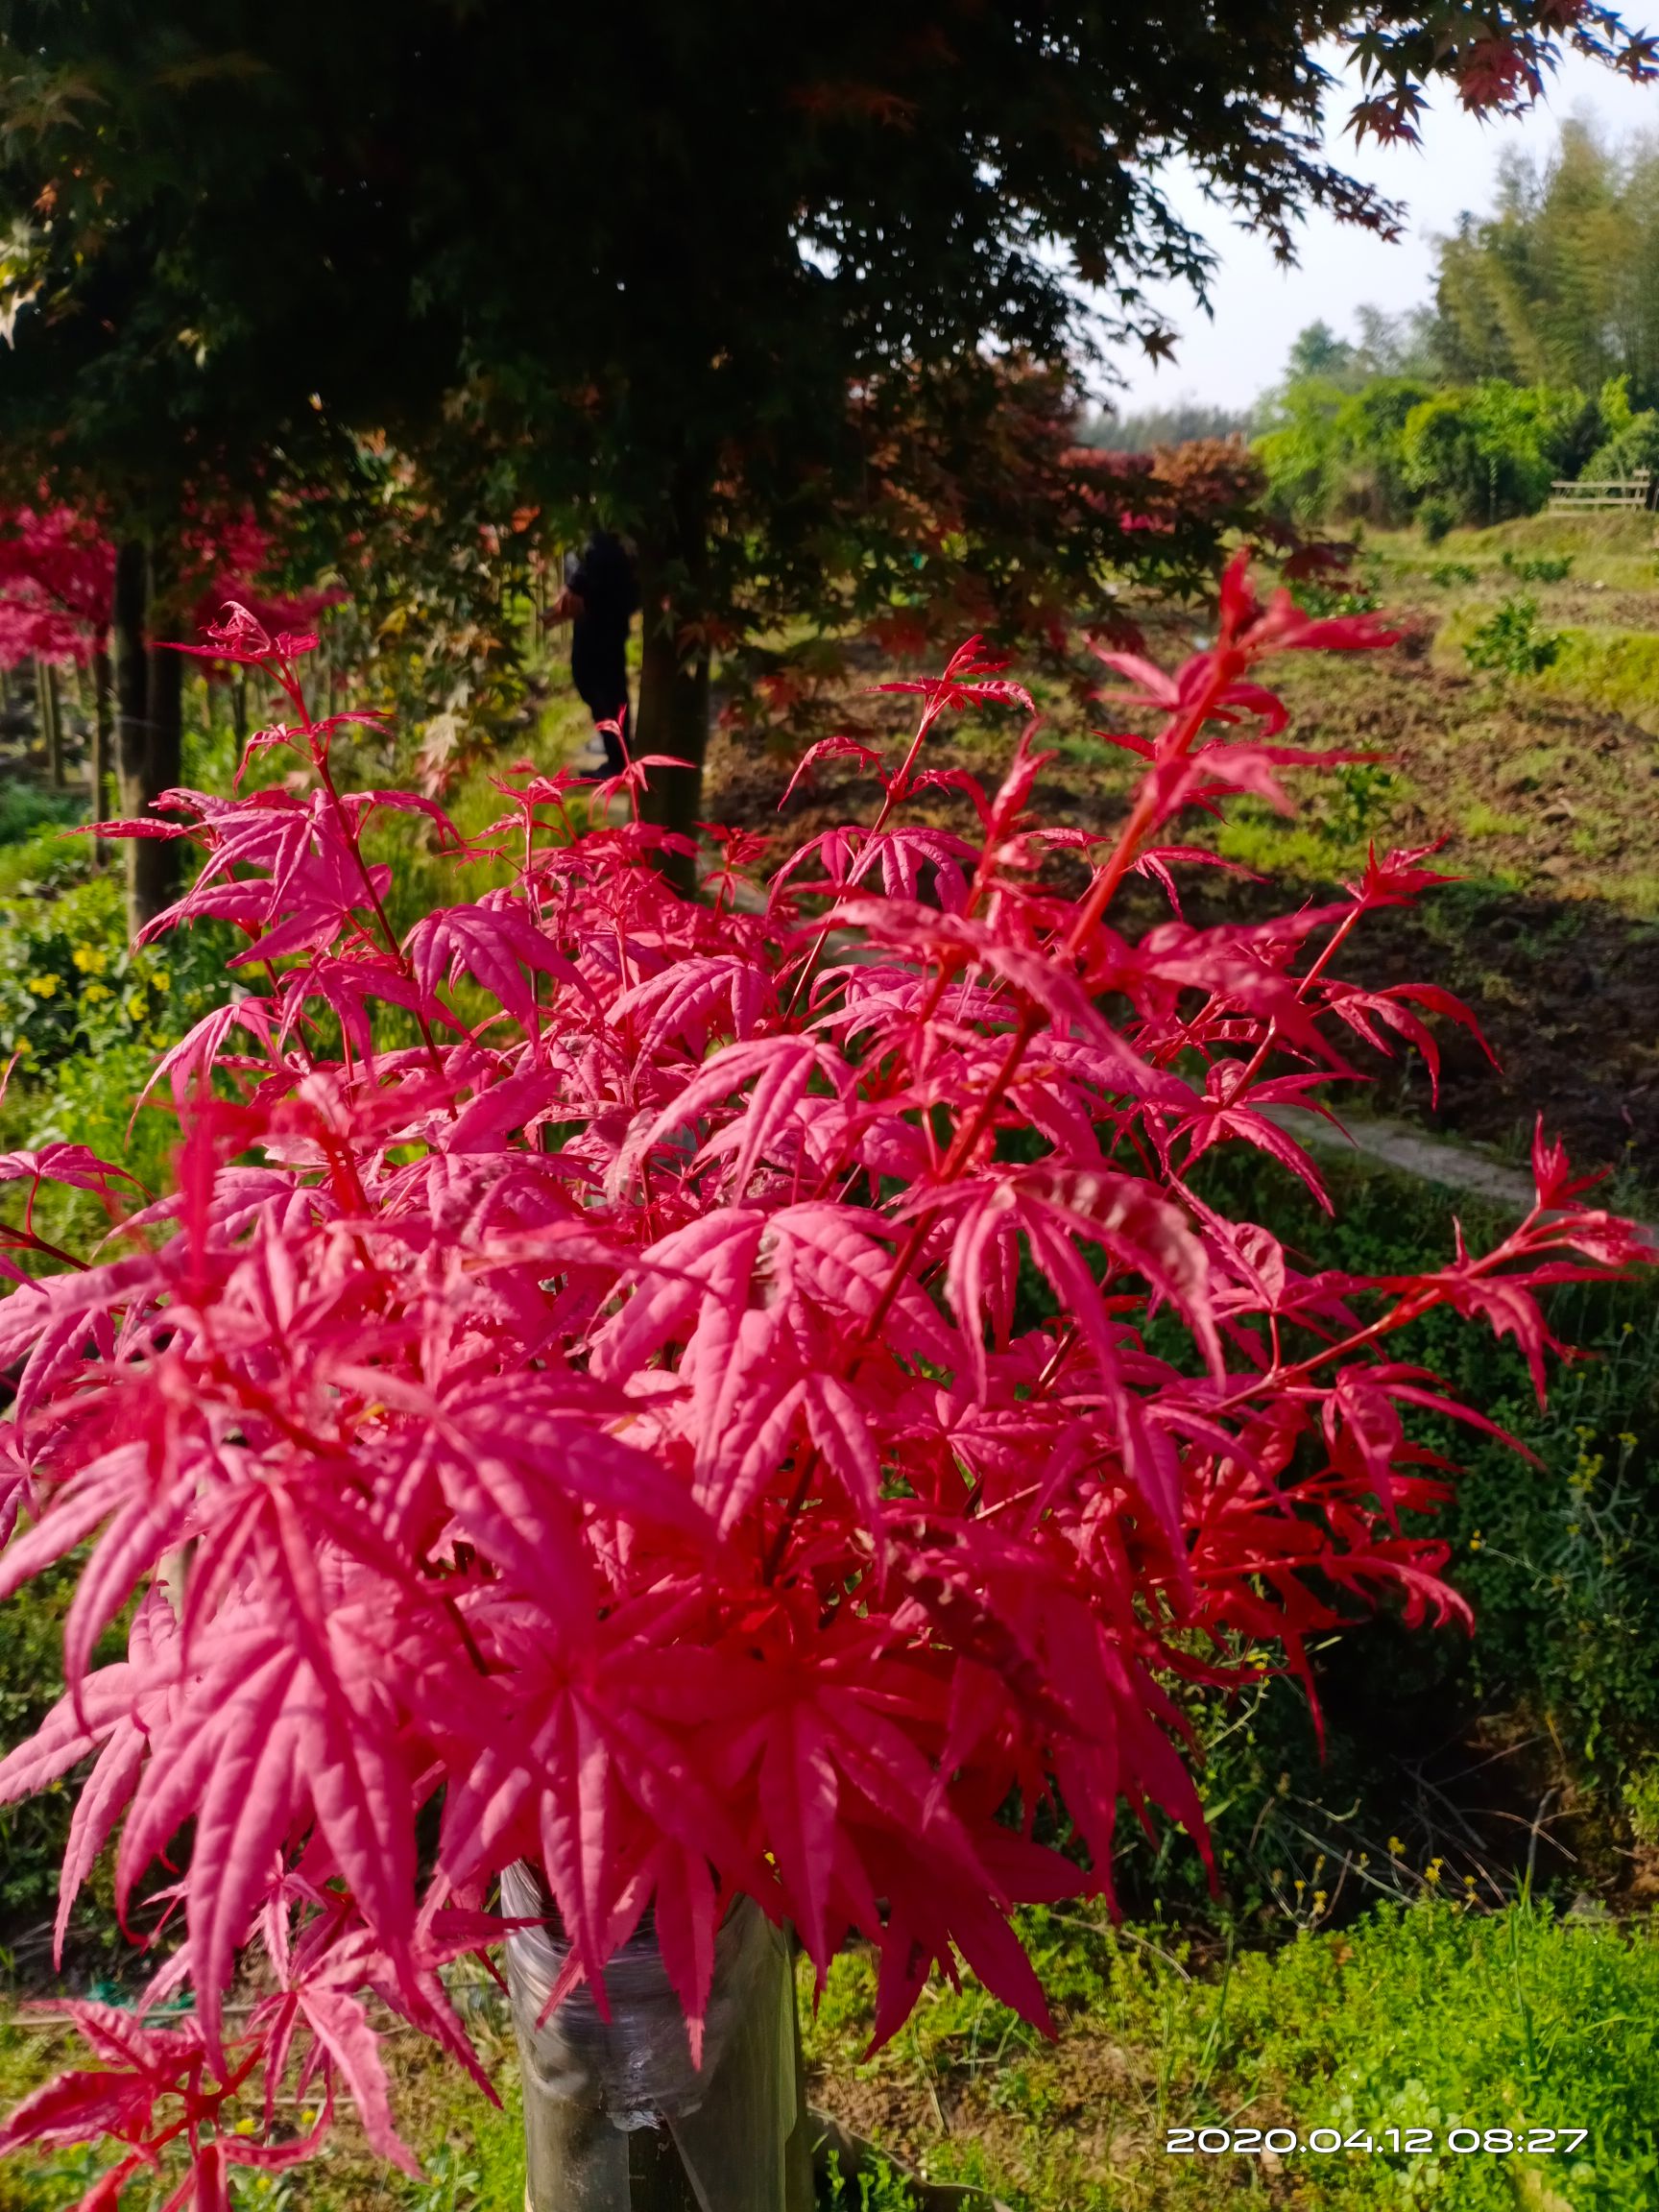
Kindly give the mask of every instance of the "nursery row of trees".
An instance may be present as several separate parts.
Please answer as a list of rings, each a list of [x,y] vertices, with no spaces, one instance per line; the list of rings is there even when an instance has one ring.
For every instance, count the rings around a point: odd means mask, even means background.
[[[1549,161],[1510,154],[1500,164],[1495,210],[1482,220],[1468,215],[1439,248],[1434,304],[1396,318],[1362,311],[1358,341],[1344,342],[1320,324],[1300,334],[1286,377],[1254,421],[1275,507],[1306,523],[1356,517],[1391,525],[1418,519],[1431,538],[1457,523],[1483,524],[1542,507],[1553,478],[1659,471],[1659,141],[1641,139],[1616,150],[1582,124],[1568,122]]]

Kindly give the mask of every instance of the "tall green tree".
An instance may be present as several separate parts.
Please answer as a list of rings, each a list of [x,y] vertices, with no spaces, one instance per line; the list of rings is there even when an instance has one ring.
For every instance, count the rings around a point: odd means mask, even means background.
[[[1642,139],[1616,150],[1581,123],[1566,123],[1555,152],[1545,163],[1511,154],[1501,165],[1496,207],[1482,220],[1468,215],[1438,250],[1437,348],[1455,380],[1500,378],[1515,383],[1571,385],[1591,393],[1623,375],[1638,407],[1659,404],[1659,145]]]
[[[737,568],[812,557],[812,488],[858,467],[846,396],[1010,347],[1051,366],[1109,328],[1171,343],[1146,285],[1174,274],[1203,289],[1213,257],[1160,189],[1161,164],[1182,154],[1219,199],[1293,253],[1297,220],[1312,204],[1385,228],[1395,211],[1317,150],[1335,53],[1358,52],[1368,79],[1359,128],[1406,136],[1431,90],[1486,108],[1525,105],[1566,42],[1643,74],[1655,50],[1606,10],[1545,0],[1234,7],[1141,11],[1070,0],[808,0],[782,14],[766,0],[642,0],[631,10],[514,6],[510,0],[299,0],[276,12],[250,0],[0,0],[0,301],[14,345],[0,373],[0,432],[13,452],[46,450],[118,487],[156,541],[185,463],[236,472],[303,446],[320,425],[428,424],[462,406],[517,447],[537,494],[632,529],[640,549],[645,623],[638,740],[693,764],[661,792],[672,819],[690,819],[707,729],[709,647]]]

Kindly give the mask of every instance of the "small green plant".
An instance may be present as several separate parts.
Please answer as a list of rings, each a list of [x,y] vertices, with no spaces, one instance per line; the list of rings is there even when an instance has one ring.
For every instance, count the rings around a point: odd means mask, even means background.
[[[1376,613],[1381,605],[1377,578],[1368,575],[1303,580],[1295,586],[1293,595],[1298,606],[1307,613],[1320,619]]]
[[[291,2170],[268,2171],[232,2169],[228,2181],[228,2196],[230,2212],[301,2212],[302,2199],[300,2177]],[[443,2212],[449,2212],[446,2203]]]
[[[476,2212],[481,2189],[481,2174],[449,2143],[443,2143],[425,2156],[422,2179],[409,2187],[404,2200],[408,2212]]]
[[[1575,558],[1571,555],[1551,556],[1518,556],[1511,550],[1506,549],[1502,556],[1502,565],[1521,583],[1553,584],[1565,581],[1572,572]]]
[[[1436,588],[1448,589],[1474,584],[1478,579],[1478,570],[1472,565],[1458,561],[1446,561],[1435,564],[1430,570],[1431,581]]]
[[[1554,662],[1562,647],[1562,636],[1540,628],[1538,602],[1528,594],[1506,597],[1487,619],[1477,626],[1464,646],[1465,657],[1472,670],[1513,678],[1538,675]]]
[[[828,2159],[828,2186],[818,2199],[820,2205],[833,2208],[833,2212],[917,2212],[917,2200],[904,2176],[890,2161],[878,2155],[864,2162],[854,2176],[843,2176],[839,2153],[832,2151]]]
[[[1340,765],[1334,771],[1332,793],[1321,828],[1333,846],[1347,848],[1365,844],[1383,824],[1399,780],[1389,768],[1379,762],[1357,761]]]

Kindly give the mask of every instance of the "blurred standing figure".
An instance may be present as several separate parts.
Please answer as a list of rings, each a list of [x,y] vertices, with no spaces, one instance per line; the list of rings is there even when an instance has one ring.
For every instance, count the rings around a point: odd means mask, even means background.
[[[571,681],[596,724],[627,716],[629,707],[626,651],[632,618],[640,602],[634,560],[624,542],[611,532],[595,531],[579,556],[566,556],[565,586],[544,618],[548,621],[571,620]],[[576,765],[615,774],[623,767],[623,752],[614,733],[597,730]]]

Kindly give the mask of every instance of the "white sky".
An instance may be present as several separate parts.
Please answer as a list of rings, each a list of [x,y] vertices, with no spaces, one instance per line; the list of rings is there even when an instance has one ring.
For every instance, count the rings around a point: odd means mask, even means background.
[[[1209,240],[1220,262],[1212,289],[1213,321],[1198,310],[1185,286],[1171,285],[1155,296],[1181,337],[1174,362],[1149,363],[1137,348],[1114,355],[1127,387],[1115,403],[1122,409],[1169,405],[1189,396],[1206,404],[1243,407],[1281,374],[1291,339],[1307,325],[1323,319],[1341,337],[1353,337],[1355,309],[1370,303],[1391,313],[1431,301],[1433,235],[1454,229],[1459,212],[1490,207],[1499,152],[1515,144],[1547,156],[1563,116],[1584,117],[1615,139],[1659,128],[1659,85],[1638,86],[1575,56],[1568,56],[1539,107],[1520,122],[1480,122],[1462,111],[1449,91],[1423,119],[1421,148],[1355,146],[1343,128],[1352,102],[1338,86],[1329,117],[1331,156],[1409,208],[1405,234],[1395,245],[1316,214],[1305,226],[1298,267],[1281,270],[1265,242],[1234,226],[1223,208],[1208,205],[1189,171],[1167,172],[1165,184],[1181,217]]]

